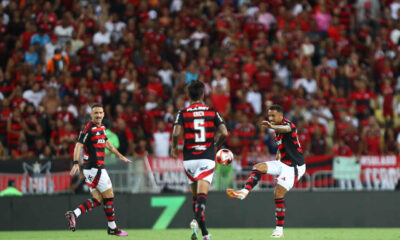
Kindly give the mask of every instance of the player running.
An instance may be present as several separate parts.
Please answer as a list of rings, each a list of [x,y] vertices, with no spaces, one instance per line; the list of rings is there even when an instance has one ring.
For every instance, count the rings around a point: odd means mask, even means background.
[[[252,172],[249,176],[243,189],[237,191],[231,189],[227,189],[227,195],[232,198],[245,199],[261,178],[262,174],[276,175],[276,185],[274,191],[275,205],[276,227],[271,236],[273,238],[281,238],[284,236],[283,231],[285,212],[285,203],[284,196],[305,173],[306,168],[299,140],[297,136],[297,130],[294,124],[287,119],[283,117],[283,110],[281,106],[277,105],[273,105],[269,108],[268,115],[269,121],[263,121],[260,125],[275,130],[275,139],[278,146],[278,150],[276,156],[276,161],[269,161],[256,164],[253,168]]]
[[[108,223],[108,234],[119,236],[128,236],[128,233],[118,228],[115,223],[114,202],[114,195],[111,181],[104,167],[105,148],[109,149],[109,151],[117,155],[123,162],[132,162],[124,156],[109,142],[105,133],[106,128],[102,123],[104,116],[104,111],[103,106],[99,104],[92,105],[91,117],[92,119],[79,134],[78,141],[75,146],[73,159],[74,159],[72,168],[70,174],[73,175],[79,172],[79,160],[82,147],[84,148],[83,157],[83,173],[86,179],[86,183],[89,185],[92,197],[80,205],[73,211],[67,211],[65,215],[68,222],[69,230],[76,231],[76,219],[81,215],[89,211],[103,203]]]
[[[191,240],[198,240],[197,230],[199,226],[202,232],[203,240],[210,240],[211,236],[208,232],[205,223],[205,211],[208,191],[214,174],[215,162],[215,150],[221,146],[228,134],[225,124],[223,119],[217,111],[210,107],[202,104],[202,100],[204,97],[204,84],[199,81],[194,81],[189,84],[188,88],[188,92],[190,99],[190,106],[178,112],[174,125],[172,137],[171,156],[176,158],[178,154],[178,140],[183,128],[184,135],[183,162],[185,171],[189,179],[189,183],[191,187],[193,199],[193,206],[194,218],[190,224],[192,231]],[[219,134],[214,145],[214,138],[217,130]]]

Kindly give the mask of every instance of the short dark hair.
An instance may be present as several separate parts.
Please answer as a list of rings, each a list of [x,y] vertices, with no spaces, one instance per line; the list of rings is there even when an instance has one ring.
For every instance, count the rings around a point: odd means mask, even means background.
[[[188,89],[188,93],[191,100],[195,101],[200,100],[202,95],[203,95],[204,91],[204,84],[200,81],[193,81],[189,84]]]
[[[104,109],[103,105],[99,103],[96,103],[92,105],[91,108],[92,110],[97,107],[100,107]]]
[[[8,187],[15,187],[15,180],[12,179],[8,180],[8,184],[7,182]]]
[[[282,106],[275,104],[271,106],[270,106],[269,110],[275,110],[280,113],[283,113],[283,109]]]

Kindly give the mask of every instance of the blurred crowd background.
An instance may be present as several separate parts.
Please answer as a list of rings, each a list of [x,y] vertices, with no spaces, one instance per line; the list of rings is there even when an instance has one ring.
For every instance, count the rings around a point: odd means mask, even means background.
[[[282,104],[286,117],[297,125],[300,140],[306,156],[329,154],[347,156],[397,154],[400,148],[399,120],[400,60],[400,0],[157,0],[116,0],[112,1],[98,0],[2,0],[0,7],[0,159],[71,157],[77,136],[83,124],[90,120],[90,106],[94,103],[104,103],[109,137],[124,155],[139,157],[147,153],[156,156],[168,156],[170,135],[176,112],[189,104],[184,89],[190,81],[199,80],[206,84],[205,103],[217,109],[225,119],[230,135],[225,144],[242,160],[241,165],[246,168],[258,156],[275,154],[276,150],[272,132],[261,130],[259,122],[266,118],[266,108],[272,104]]]

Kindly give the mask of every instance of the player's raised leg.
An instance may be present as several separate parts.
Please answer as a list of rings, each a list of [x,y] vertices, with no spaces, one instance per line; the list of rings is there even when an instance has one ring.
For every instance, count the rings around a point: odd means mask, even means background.
[[[106,215],[108,223],[108,229],[107,231],[109,235],[122,236],[128,236],[128,233],[118,228],[115,222],[114,198],[113,188],[110,188],[102,193],[104,209],[104,211]]]
[[[275,204],[275,205],[276,227],[271,236],[273,238],[282,238],[284,237],[283,230],[284,221],[286,209],[285,206],[285,201],[284,197],[287,191],[288,190],[284,187],[278,184],[275,188],[274,192]]]
[[[76,221],[78,217],[82,214],[84,214],[90,211],[94,208],[98,206],[102,203],[103,199],[99,191],[95,190],[93,191],[92,192],[92,198],[87,200],[81,204],[73,211],[68,211],[64,214],[67,220],[69,229],[73,231],[77,230],[76,229]]]
[[[227,195],[231,198],[236,198],[242,200],[246,198],[247,196],[257,184],[261,178],[262,174],[266,174],[268,169],[268,167],[266,163],[259,163],[254,166],[252,171],[250,175],[249,175],[244,188],[240,190],[227,189],[226,191]]]

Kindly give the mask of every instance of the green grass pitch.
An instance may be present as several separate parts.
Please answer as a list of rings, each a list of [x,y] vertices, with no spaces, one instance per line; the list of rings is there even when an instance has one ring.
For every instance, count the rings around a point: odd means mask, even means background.
[[[302,240],[370,240],[400,240],[400,228],[311,228],[289,228],[285,230],[285,239]],[[89,240],[87,239],[103,240],[116,239],[117,237],[107,235],[106,230],[78,230],[75,232],[65,231],[0,231],[0,240],[11,240]],[[262,240],[271,239],[269,236],[273,229],[257,229],[209,229],[213,240]],[[190,229],[149,230],[138,230],[128,229],[129,236],[121,239],[144,240],[190,240]]]

